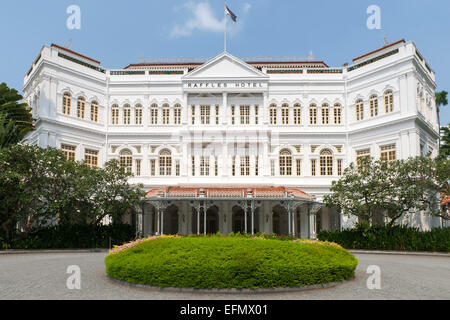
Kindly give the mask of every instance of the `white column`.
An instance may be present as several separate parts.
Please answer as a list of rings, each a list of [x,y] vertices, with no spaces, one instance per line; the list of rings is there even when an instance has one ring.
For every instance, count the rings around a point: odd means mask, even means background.
[[[228,122],[228,116],[227,118],[228,112],[228,93],[224,92],[223,95],[223,99],[222,106],[220,109],[220,122],[224,125],[226,125]]]
[[[181,118],[182,117],[181,121],[182,125],[186,125],[188,124],[189,116],[188,96],[187,92],[186,94],[185,92],[183,95],[182,116],[181,114]]]

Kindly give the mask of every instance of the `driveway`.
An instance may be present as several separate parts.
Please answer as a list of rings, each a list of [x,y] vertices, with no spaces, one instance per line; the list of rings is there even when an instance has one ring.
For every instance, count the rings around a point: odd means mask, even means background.
[[[245,299],[260,300],[265,299],[302,300],[321,299],[343,300],[366,299],[450,299],[450,257],[434,256],[387,255],[379,254],[354,254],[359,261],[355,279],[332,288],[294,293],[248,294],[225,294],[177,293],[153,291],[121,285],[111,281],[105,276],[104,259],[106,253],[85,253],[48,253],[14,254],[0,255],[0,299],[80,299],[84,300],[107,299],[145,299],[150,300],[165,299],[193,299],[197,300],[214,299],[240,300]],[[67,274],[67,268],[72,265],[79,266],[81,271],[81,289],[68,289],[66,283],[71,274]],[[367,268],[374,265],[379,266],[381,273],[381,289],[367,289],[367,279],[372,275],[367,273]]]

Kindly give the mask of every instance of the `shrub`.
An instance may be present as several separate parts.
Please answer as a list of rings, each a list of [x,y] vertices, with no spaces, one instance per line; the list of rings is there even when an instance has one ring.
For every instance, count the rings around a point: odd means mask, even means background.
[[[359,224],[356,228],[342,231],[320,231],[317,238],[322,241],[329,241],[337,243],[348,249],[388,250],[409,251],[425,251],[450,252],[450,228],[436,228],[429,231],[421,231],[417,228],[408,227],[399,225],[391,226],[374,226],[370,227]]]
[[[264,288],[297,287],[316,284],[323,284],[352,278],[358,262],[354,256],[340,246],[326,244],[319,242],[306,243],[290,241],[271,240],[260,237],[249,238],[235,235],[234,236],[184,237],[154,237],[125,250],[109,255],[105,258],[106,272],[110,277],[134,283],[165,287],[222,288]]]
[[[88,248],[108,248],[111,237],[111,245],[115,245],[131,241],[135,236],[135,228],[128,224],[112,224],[99,226],[94,229],[90,226],[86,225],[59,225],[43,229],[33,230],[24,238],[19,238],[10,244],[10,248],[15,249],[65,249]]]

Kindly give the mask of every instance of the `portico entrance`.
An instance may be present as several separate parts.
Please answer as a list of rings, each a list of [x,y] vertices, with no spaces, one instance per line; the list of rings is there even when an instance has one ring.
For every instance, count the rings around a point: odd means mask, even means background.
[[[306,238],[314,238],[316,234],[317,220],[314,215],[325,206],[315,201],[313,197],[297,189],[290,189],[283,187],[215,188],[189,188],[167,187],[156,190],[151,190],[143,202],[140,229],[144,235],[157,234],[189,234],[242,233],[254,234],[260,232],[270,234],[289,235]]]

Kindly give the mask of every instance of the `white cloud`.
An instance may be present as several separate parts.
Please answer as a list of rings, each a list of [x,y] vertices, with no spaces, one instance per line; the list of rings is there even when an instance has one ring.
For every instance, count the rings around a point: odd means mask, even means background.
[[[182,25],[175,25],[171,32],[171,37],[184,36],[188,36],[192,34],[196,30],[214,32],[224,32],[224,23],[223,18],[220,20],[216,17],[208,1],[198,3],[194,3],[190,1],[183,6],[185,11],[186,9],[190,18]]]
[[[178,24],[173,27],[170,33],[171,37],[191,36],[193,32],[198,31],[220,33],[224,31],[224,20],[223,15],[225,13],[221,10],[214,12],[208,0],[203,0],[197,3],[189,1],[176,9],[185,11],[188,18],[184,24]],[[239,16],[238,12],[238,23],[229,23],[227,28],[230,35],[237,33],[242,27],[241,23],[244,19],[251,7],[249,3],[245,2],[243,5],[243,16]]]
[[[247,13],[251,8],[251,4],[247,3],[244,3],[243,9],[244,13]]]

